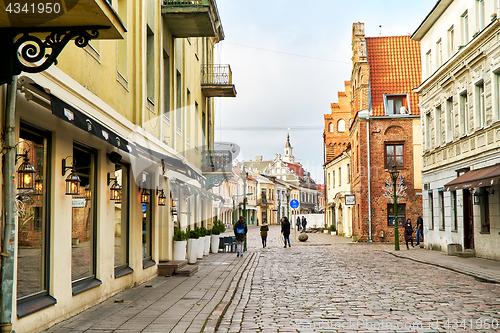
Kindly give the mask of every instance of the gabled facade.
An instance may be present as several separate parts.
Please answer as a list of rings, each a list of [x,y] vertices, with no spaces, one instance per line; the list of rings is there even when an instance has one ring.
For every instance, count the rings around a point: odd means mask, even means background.
[[[423,81],[416,91],[420,98],[423,146],[422,169],[425,239],[425,247],[445,251],[449,243],[461,244],[463,249],[485,258],[500,259],[500,249],[498,245],[498,233],[500,229],[500,216],[499,212],[500,194],[499,180],[500,176],[500,154],[498,150],[500,139],[500,60],[498,56],[500,49],[497,37],[500,32],[499,14],[496,1],[472,1],[438,1],[411,38],[421,43],[422,76]]]
[[[394,214],[391,201],[383,196],[383,188],[389,177],[388,171],[395,164],[407,187],[406,196],[399,199],[398,218],[401,224],[405,218],[411,218],[413,222],[421,213],[420,142],[420,110],[417,104],[418,96],[411,90],[420,84],[420,43],[410,40],[410,36],[382,37],[365,38],[364,23],[354,23],[352,36],[353,68],[351,79],[351,115],[353,122],[349,133],[351,141],[351,190],[356,199],[353,211],[353,223],[352,234],[362,241],[394,241]]]

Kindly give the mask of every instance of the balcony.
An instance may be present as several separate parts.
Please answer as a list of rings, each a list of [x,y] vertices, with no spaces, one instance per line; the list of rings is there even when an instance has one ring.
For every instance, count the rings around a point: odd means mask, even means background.
[[[232,74],[231,69],[229,65],[206,65],[202,67],[202,90],[207,97],[236,97],[236,90],[234,84],[232,84]]]
[[[223,40],[224,36],[217,9],[214,0],[163,0],[161,11],[165,23],[174,38],[202,37],[217,37],[218,41]]]

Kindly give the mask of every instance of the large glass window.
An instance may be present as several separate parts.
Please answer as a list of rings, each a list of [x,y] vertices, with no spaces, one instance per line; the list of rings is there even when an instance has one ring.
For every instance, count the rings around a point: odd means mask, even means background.
[[[398,226],[405,222],[406,220],[406,204],[397,204],[397,214]],[[392,203],[388,203],[387,206],[388,226],[394,226],[394,204]]]
[[[129,212],[128,208],[130,204],[129,197],[129,184],[128,171],[129,169],[127,165],[120,164],[116,164],[115,169],[114,176],[117,182],[122,188],[121,200],[115,200],[114,203],[114,247],[114,264],[115,270],[127,267],[129,263],[128,258],[129,230]]]
[[[408,114],[408,105],[406,97],[406,95],[386,95],[385,97],[384,95],[385,101],[385,107],[386,115]]]
[[[96,165],[96,152],[80,145],[74,144],[73,151],[73,155],[77,174],[80,178],[80,194],[72,197],[72,258],[71,275],[73,286],[92,278],[95,278],[96,266],[96,236],[95,209],[96,189],[95,185]]]
[[[388,169],[395,165],[398,167],[403,167],[404,160],[403,157],[403,144],[386,144],[386,168]]]
[[[19,149],[29,149],[28,154],[31,163],[35,168],[37,172],[35,179],[35,191],[27,194],[26,200],[23,201],[24,207],[18,216],[17,296],[18,304],[38,296],[47,295],[49,286],[49,256],[48,252],[49,246],[49,211],[47,207],[47,199],[50,195],[49,190],[49,146],[50,133],[38,130],[21,123]]]

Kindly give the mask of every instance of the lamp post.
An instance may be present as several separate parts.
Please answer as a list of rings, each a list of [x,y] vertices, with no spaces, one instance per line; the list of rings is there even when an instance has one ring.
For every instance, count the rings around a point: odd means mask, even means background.
[[[391,171],[389,171],[393,186],[393,191],[394,213],[394,224],[395,224],[394,228],[395,246],[395,250],[398,251],[400,250],[399,245],[399,233],[398,229],[397,210],[397,181],[399,176],[399,172],[396,167],[394,164]]]

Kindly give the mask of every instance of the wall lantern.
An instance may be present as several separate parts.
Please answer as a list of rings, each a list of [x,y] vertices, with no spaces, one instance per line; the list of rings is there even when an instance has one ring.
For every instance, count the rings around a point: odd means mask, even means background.
[[[18,185],[17,190],[27,190],[32,191],[34,188],[34,180],[36,171],[29,161],[28,154],[29,150],[24,150],[24,154],[16,154],[16,163],[20,158],[24,158],[23,163],[19,167],[17,171],[18,175]]]
[[[481,201],[481,194],[480,190],[476,190],[473,195],[473,204],[476,205],[480,205]]]
[[[67,170],[70,168],[71,172],[68,176],[65,181],[66,185],[66,195],[79,195],[80,183],[81,181],[79,177],[76,172],[75,166],[76,162],[75,158],[71,156],[68,156],[62,160],[62,173],[63,177],[65,175]],[[71,166],[66,166],[66,160],[70,157],[72,157],[72,162]]]
[[[43,177],[39,174],[41,173],[37,173],[35,176],[34,194],[37,195],[41,195],[43,191]]]
[[[119,185],[116,177],[114,178],[111,177],[111,173],[108,173],[107,178],[108,187],[112,182],[113,182],[110,188],[110,200],[121,201],[122,191],[122,189],[120,185]]]
[[[164,189],[160,190],[157,189],[158,201],[158,205],[161,206],[165,206],[166,202],[166,197],[164,193]]]
[[[141,196],[141,203],[145,204],[150,203],[150,200],[151,196],[150,191],[146,189],[142,189]]]
[[[84,194],[85,198],[87,201],[91,199],[91,195],[92,195],[89,183],[88,185],[85,186],[85,190]]]

